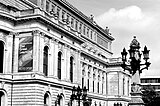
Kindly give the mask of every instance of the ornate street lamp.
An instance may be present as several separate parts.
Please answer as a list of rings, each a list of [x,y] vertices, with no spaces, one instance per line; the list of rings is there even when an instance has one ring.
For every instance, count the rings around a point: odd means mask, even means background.
[[[148,61],[149,57],[149,53],[150,49],[149,51],[145,45],[144,50],[143,52],[142,50],[142,53],[139,51],[140,47],[140,43],[137,40],[135,36],[134,35],[134,39],[132,41],[130,45],[130,49],[128,50],[130,55],[128,62],[127,60],[127,56],[128,52],[127,54],[125,47],[121,53],[122,57],[122,63],[123,61],[122,68],[125,70],[129,70],[132,75],[131,84],[131,103],[130,101],[129,106],[136,106],[134,105],[139,106],[143,106],[144,104],[144,103],[141,97],[142,91],[141,93],[140,82],[140,73],[142,73],[142,70],[147,69],[148,71],[148,67],[149,67],[151,63],[149,62]],[[141,61],[141,55],[143,54],[144,60],[146,62],[142,64]]]
[[[149,51],[145,45],[144,50],[143,52],[142,50],[143,54],[144,58],[142,58],[146,61],[145,62],[144,64],[141,64],[141,55],[142,55],[139,50],[140,48],[140,43],[137,41],[135,35],[134,38],[131,43],[130,45],[130,49],[128,50],[130,55],[129,62],[127,62],[127,56],[128,52],[127,54],[125,47],[123,50],[123,52],[121,52],[123,64],[122,63],[122,68],[125,70],[129,70],[132,75],[133,75],[137,72],[135,71],[139,71],[139,73],[141,73],[143,69],[148,69],[148,67],[149,67],[151,63],[149,62],[148,61],[149,57],[149,53],[150,49]],[[140,67],[143,66],[142,68]]]
[[[72,94],[70,99],[72,100],[70,101],[77,100],[78,102],[78,106],[80,106],[80,101],[82,100],[83,101],[83,105],[86,106],[90,106],[92,102],[92,99],[91,98],[87,98],[87,90],[85,86],[82,90],[79,85],[76,89],[75,85],[72,89]]]

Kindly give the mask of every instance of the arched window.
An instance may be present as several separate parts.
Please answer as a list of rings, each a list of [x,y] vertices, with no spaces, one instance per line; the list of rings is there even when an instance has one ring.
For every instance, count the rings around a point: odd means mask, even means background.
[[[0,62],[1,60],[0,69],[0,73],[3,73],[3,64],[4,52],[4,45],[2,41],[0,41]]]
[[[123,95],[125,95],[125,78],[123,78]]]
[[[57,98],[56,106],[64,106],[65,104],[65,99],[63,93],[62,93],[59,95],[58,93]]]
[[[70,81],[73,82],[73,57],[70,57]]]
[[[60,52],[58,52],[58,74],[57,72],[58,76],[57,74],[59,80],[60,78],[61,80],[61,64],[62,60],[61,62],[62,58],[62,53]]]
[[[84,77],[82,77],[82,89],[84,86]]]
[[[46,46],[44,47],[43,60],[43,72],[46,77],[48,74],[48,47]]]
[[[130,93],[129,89],[130,85],[129,79],[127,83],[128,91],[128,97]]]
[[[5,96],[4,92],[0,91],[0,106],[6,106],[6,103]]]
[[[45,93],[44,98],[44,106],[50,106],[50,97],[49,93]]]
[[[90,85],[90,70],[88,73],[87,85],[88,91],[90,91],[90,87],[89,89]]]
[[[96,76],[95,78],[95,73],[93,73],[93,94],[95,91],[95,82]]]
[[[99,94],[99,80],[97,83],[97,91]]]

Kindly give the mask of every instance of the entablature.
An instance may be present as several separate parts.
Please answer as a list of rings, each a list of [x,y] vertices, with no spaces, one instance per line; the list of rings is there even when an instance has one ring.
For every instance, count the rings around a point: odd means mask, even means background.
[[[22,10],[18,10],[18,9],[11,12],[11,10],[7,10],[8,16],[6,16],[7,18],[10,14],[11,15],[16,19],[14,20],[21,21],[35,19],[35,18],[38,19],[40,18],[42,22],[46,22],[57,27],[59,29],[64,29],[68,32],[72,34],[74,35],[72,36],[79,36],[77,37],[85,40],[83,41],[89,40],[92,42],[93,42],[99,46],[108,50],[111,51],[111,44],[114,39],[114,38],[109,35],[111,34],[105,31],[105,30],[101,28],[92,20],[79,11],[68,3],[68,2],[60,0],[59,2],[54,1],[46,0],[43,5],[45,7],[42,7],[42,2],[40,6],[39,2],[37,2],[37,6],[36,6],[32,8]],[[102,33],[103,32],[105,33]]]

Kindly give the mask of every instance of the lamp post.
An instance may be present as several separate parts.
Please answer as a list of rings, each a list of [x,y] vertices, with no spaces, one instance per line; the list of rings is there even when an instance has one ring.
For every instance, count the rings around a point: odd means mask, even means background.
[[[151,63],[149,62],[148,61],[149,57],[149,53],[150,49],[149,51],[145,45],[143,52],[142,50],[142,54],[139,50],[140,48],[140,44],[137,40],[135,36],[134,35],[134,39],[132,41],[130,45],[129,54],[130,56],[128,62],[127,60],[127,56],[128,52],[127,54],[125,47],[123,50],[123,52],[121,52],[122,58],[122,63],[123,61],[122,68],[125,70],[129,70],[132,76],[131,83],[131,103],[130,101],[129,105],[136,106],[142,106],[144,104],[142,99],[141,98],[141,94],[142,94],[140,86],[140,73],[142,73],[142,70],[147,69],[148,71],[148,67],[149,67]],[[141,63],[141,55],[143,54],[144,63]]]
[[[78,102],[78,106],[80,106],[81,99],[83,101],[83,105],[86,106],[90,106],[92,101],[92,99],[91,98],[87,98],[87,91],[86,87],[85,87],[81,89],[79,85],[76,89],[75,85],[72,89],[72,94],[70,99],[72,100],[70,101],[77,100]],[[72,102],[71,103],[72,105]]]

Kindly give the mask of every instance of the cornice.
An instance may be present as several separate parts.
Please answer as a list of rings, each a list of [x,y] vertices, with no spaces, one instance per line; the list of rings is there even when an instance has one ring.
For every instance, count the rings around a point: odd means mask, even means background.
[[[124,63],[120,62],[116,62],[112,63],[108,63],[108,66],[112,67],[119,66],[120,66]]]
[[[19,21],[30,20],[34,20],[39,21],[43,23],[47,23],[47,25],[52,25],[50,26],[54,27],[59,30],[63,31],[63,32],[68,34],[69,35],[70,35],[76,39],[78,41],[82,43],[86,42],[85,41],[84,38],[78,37],[80,36],[75,36],[75,34],[69,31],[57,24],[53,22],[49,19],[48,19],[45,17],[39,14],[35,14],[37,15],[31,15],[22,17],[18,17],[16,20],[18,23],[18,21],[21,22]]]
[[[0,12],[0,17],[14,21],[17,19],[12,15],[11,15],[8,13],[1,11]]]
[[[85,55],[89,56],[89,57],[99,61],[100,62],[108,66],[108,62],[104,61],[97,57],[91,54],[89,54],[89,53],[82,50],[81,49],[81,53],[83,53]]]
[[[112,36],[108,35],[104,30],[105,29],[103,29],[98,25],[94,23],[94,21],[89,18],[76,8],[67,1],[65,0],[59,0],[59,2],[63,4],[65,6],[71,11],[75,13],[74,14],[78,15],[78,16],[84,20],[91,25],[92,25],[92,27],[96,28],[96,29],[106,36],[108,38],[113,41],[114,40],[115,40]]]

